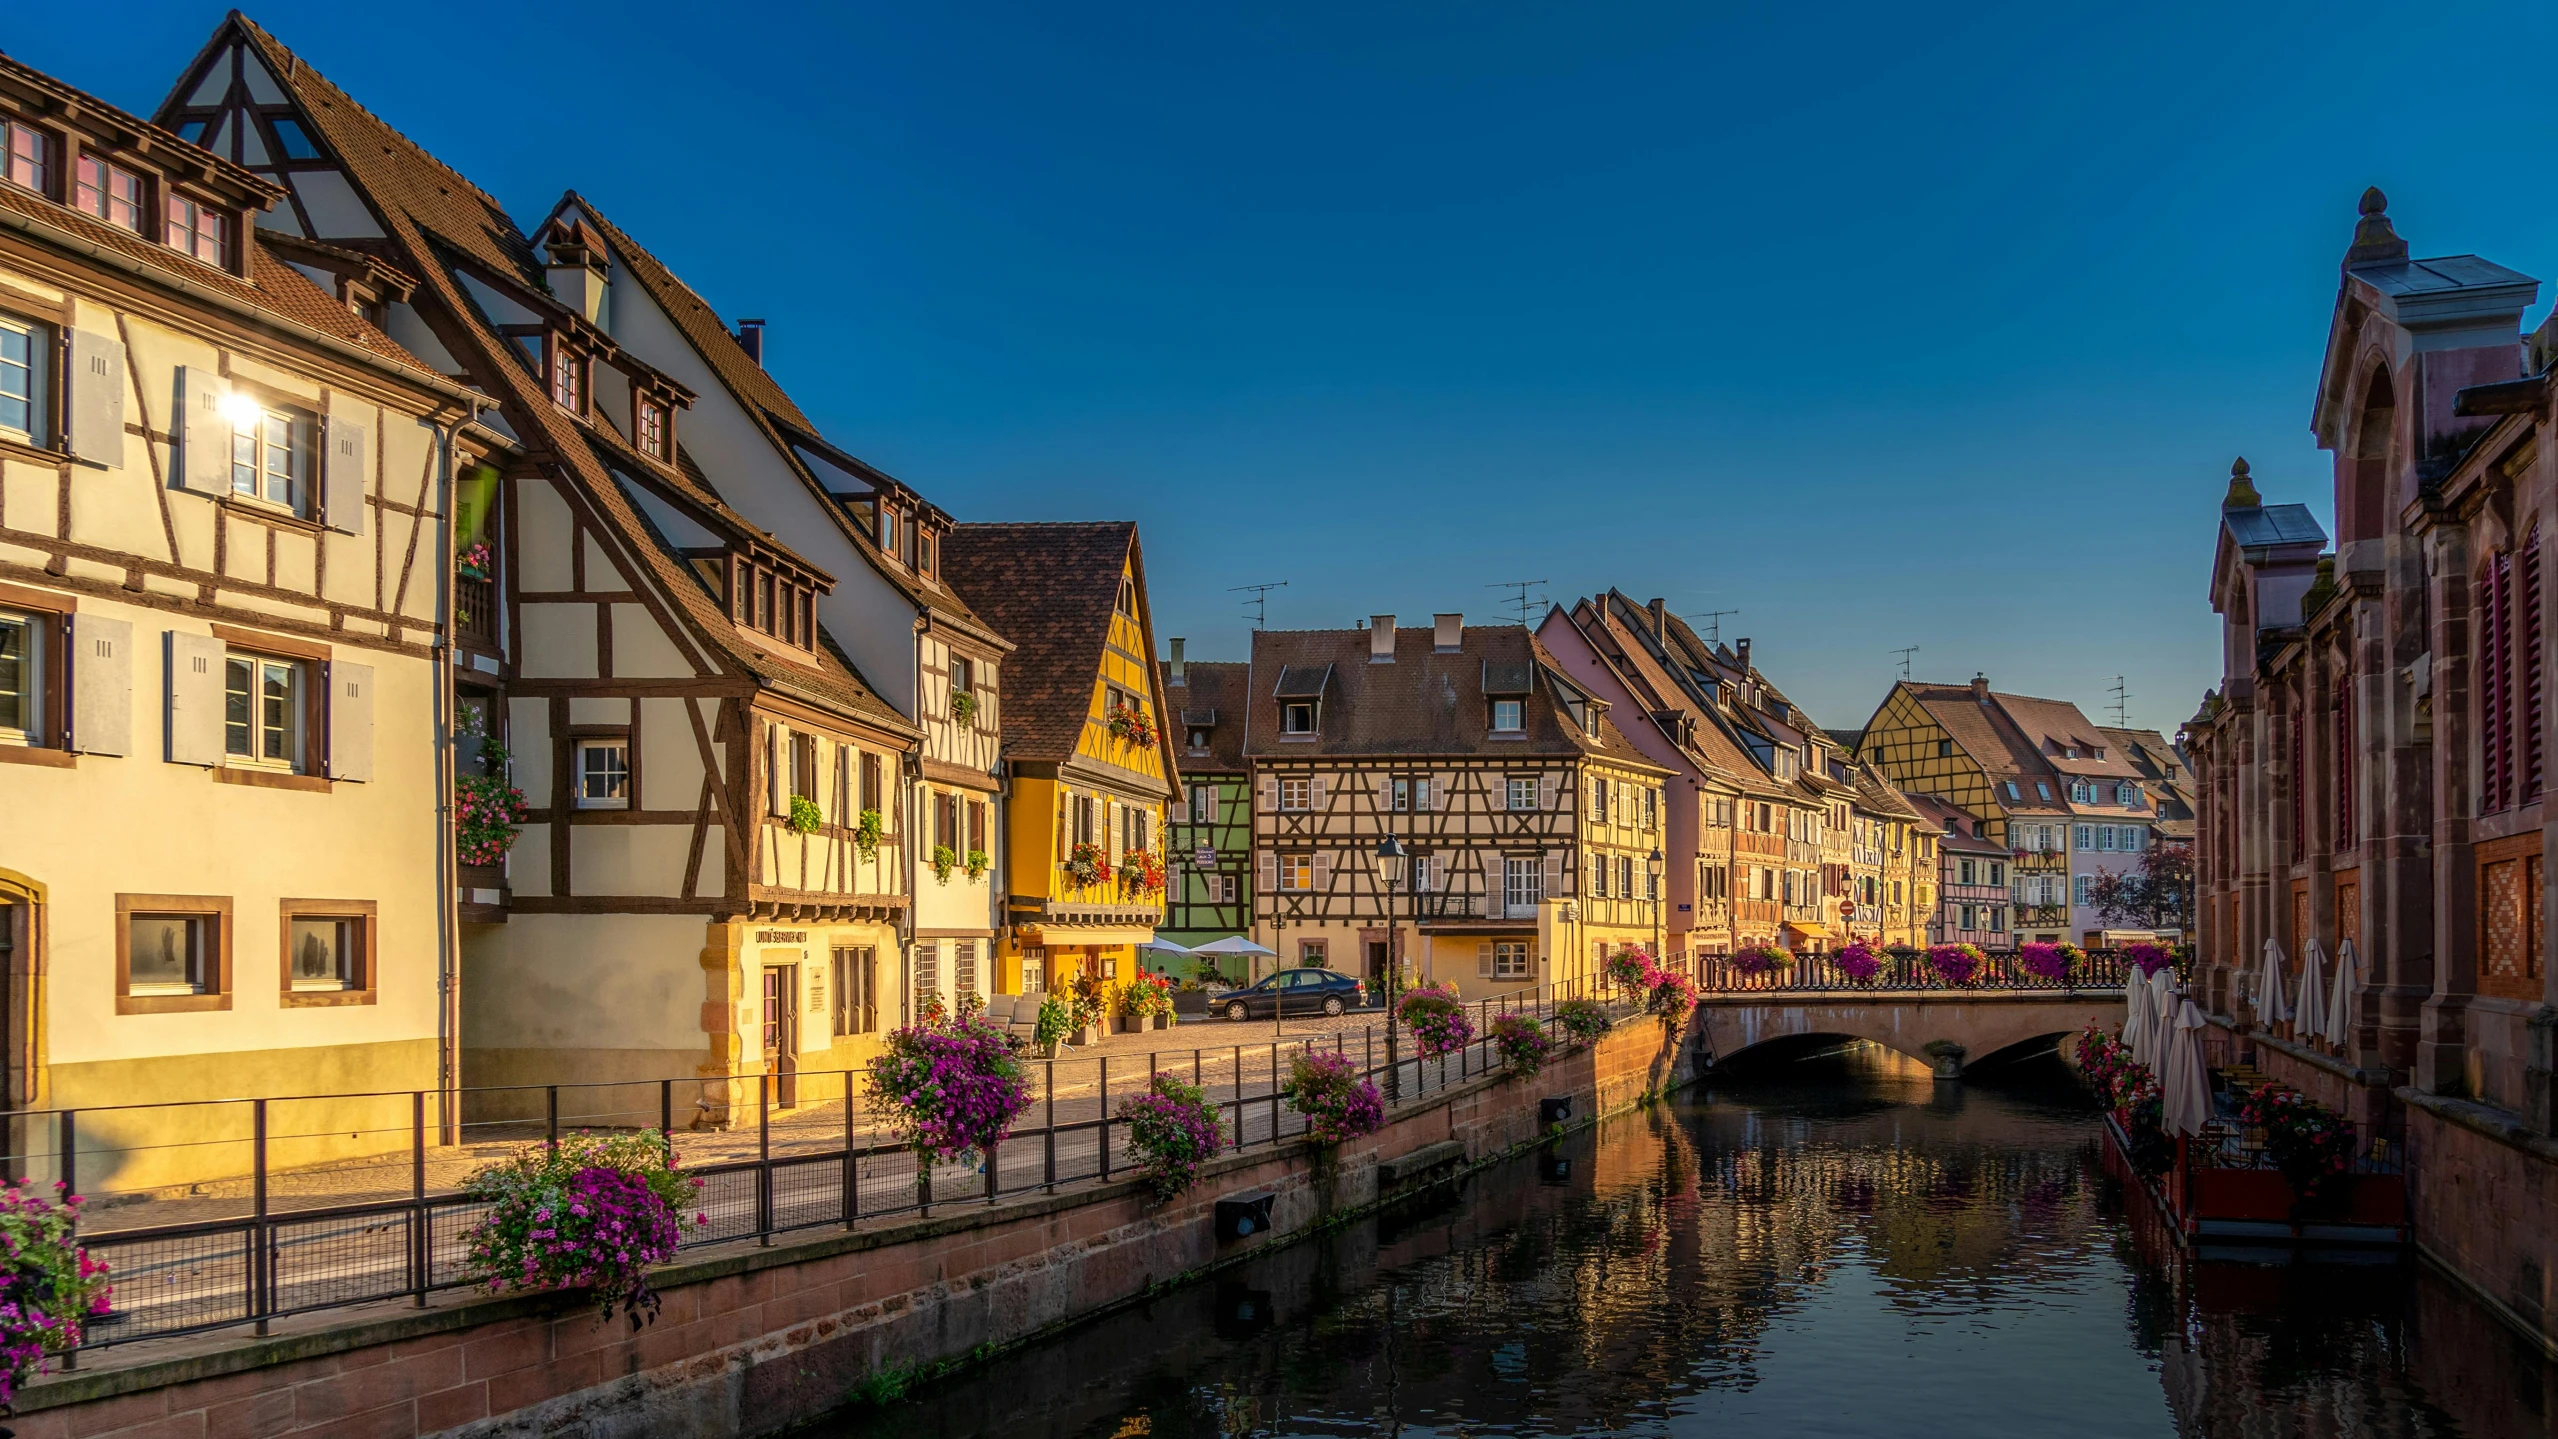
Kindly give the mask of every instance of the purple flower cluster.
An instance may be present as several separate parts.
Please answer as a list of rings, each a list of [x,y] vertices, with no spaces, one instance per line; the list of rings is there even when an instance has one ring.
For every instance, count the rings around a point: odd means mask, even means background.
[[[78,1196],[65,1197],[58,1205],[13,1185],[0,1193],[0,1409],[11,1403],[24,1378],[45,1368],[48,1353],[70,1350],[81,1342],[85,1319],[109,1312],[108,1267],[81,1248],[75,1240]]]
[[[1474,1028],[1454,990],[1444,984],[1412,990],[1402,999],[1399,1016],[1413,1034],[1420,1057],[1434,1058],[1457,1052],[1474,1038]]]
[[[1880,972],[1882,958],[1870,947],[1862,943],[1851,945],[1840,952],[1837,962],[1840,970],[1854,983],[1869,983]]]
[[[1976,979],[1986,958],[1978,947],[1967,943],[1948,943],[1932,946],[1927,953],[1931,966],[1947,983],[1959,986],[1969,984]]]
[[[2018,956],[2027,972],[2039,978],[2055,982],[2065,981],[2070,975],[2070,961],[2058,945],[2042,942],[2030,942],[2019,947]]]
[[[1359,1074],[1353,1061],[1343,1054],[1311,1051],[1300,1053],[1294,1060],[1291,1076],[1282,1093],[1308,1123],[1308,1135],[1318,1143],[1330,1145],[1376,1132],[1384,1123],[1384,1101],[1373,1083]]]
[[[1523,1077],[1535,1075],[1539,1070],[1556,1044],[1537,1019],[1521,1014],[1504,1014],[1494,1019],[1490,1032],[1494,1047],[1510,1071]]]
[[[701,1183],[676,1171],[674,1154],[656,1134],[581,1135],[529,1148],[470,1177],[464,1192],[491,1205],[469,1237],[468,1261],[493,1290],[591,1287],[606,1320],[619,1309],[635,1328],[656,1317],[661,1301],[646,1279],[647,1268],[672,1260],[681,1243],[682,1211]]]
[[[892,1127],[916,1154],[939,1160],[971,1160],[1007,1135],[1010,1125],[1031,1104],[1031,1083],[1001,1030],[972,1015],[943,1023],[928,1022],[892,1031],[882,1052],[871,1061],[868,1072],[870,1097],[887,1112]]]
[[[1745,975],[1755,975],[1772,973],[1790,964],[1792,956],[1785,950],[1767,946],[1756,946],[1742,949],[1733,955],[1732,966],[1738,972]]]
[[[1608,1030],[1610,1023],[1605,1008],[1595,1001],[1583,997],[1561,1002],[1555,1009],[1555,1026],[1572,1040],[1585,1043],[1594,1040]]]
[[[2144,978],[2151,977],[2172,962],[2169,952],[2158,945],[2144,942],[2136,942],[2125,949],[2126,957],[2138,968]]]
[[[1224,1141],[1218,1113],[1203,1091],[1168,1074],[1156,1074],[1147,1093],[1124,1099],[1116,1116],[1128,1126],[1131,1149],[1141,1157],[1141,1176],[1158,1202],[1168,1201],[1195,1184],[1201,1163],[1219,1153]]]

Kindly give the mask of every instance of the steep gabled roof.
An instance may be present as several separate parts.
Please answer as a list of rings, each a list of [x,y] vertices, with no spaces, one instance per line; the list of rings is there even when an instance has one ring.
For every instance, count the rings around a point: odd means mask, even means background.
[[[1896,687],[1908,693],[2000,790],[2003,807],[2012,812],[2067,813],[2059,773],[2037,753],[2037,748],[2013,722],[2000,702],[2007,697],[1991,694],[1987,704],[1971,686],[1902,681]],[[2019,792],[2013,800],[2005,797],[2001,781],[2016,780]],[[2052,797],[2046,801],[2033,785],[2039,779],[2052,789]]]
[[[943,574],[993,630],[1016,648],[1004,667],[1000,711],[1005,750],[1014,759],[1062,763],[1075,754],[1089,716],[1092,691],[1100,679],[1123,571],[1136,562],[1137,528],[1133,521],[959,524],[946,536],[942,558]]]
[[[1633,693],[1646,697],[1656,708],[1675,711],[1690,722],[1686,750],[1702,769],[1737,787],[1769,798],[1783,792],[1734,734],[1714,705],[1704,702],[1685,678],[1672,672],[1668,652],[1659,647],[1645,626],[1649,611],[1634,607],[1613,589],[1594,604],[1586,601],[1576,609],[1575,624],[1584,616],[1612,647],[1601,651]]]
[[[1238,774],[1248,769],[1245,748],[1251,667],[1248,663],[1185,661],[1181,683],[1171,681],[1167,666],[1158,665],[1158,691],[1168,712],[1167,727],[1185,775]],[[1209,728],[1209,748],[1202,754],[1187,745],[1187,730],[1201,726]]]

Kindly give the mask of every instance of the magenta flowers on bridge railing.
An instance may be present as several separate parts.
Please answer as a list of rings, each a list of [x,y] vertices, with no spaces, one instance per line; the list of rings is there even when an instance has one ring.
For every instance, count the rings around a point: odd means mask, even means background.
[[[1588,1043],[1606,1033],[1611,1024],[1606,1011],[1596,1000],[1575,997],[1562,1002],[1555,1010],[1555,1025],[1571,1042]]]
[[[1977,979],[1985,962],[1985,955],[1977,946],[1967,943],[1949,943],[1932,946],[1927,953],[1932,968],[1948,984],[1965,986]]]
[[[921,1160],[971,1160],[1004,1137],[1012,1123],[1031,1103],[1031,1083],[1000,1029],[973,1015],[941,1023],[927,1022],[890,1032],[885,1049],[869,1063],[869,1096],[885,1114],[890,1127]],[[919,1162],[919,1181],[930,1169]]]
[[[1649,977],[1655,967],[1652,957],[1642,949],[1629,947],[1618,951],[1604,959],[1603,970],[1608,980],[1618,988],[1641,992],[1651,987]]]
[[[1415,1038],[1420,1058],[1436,1058],[1462,1050],[1474,1038],[1474,1028],[1454,990],[1446,985],[1435,985],[1407,992],[1397,1013]]]
[[[2057,983],[2068,981],[2072,964],[2059,945],[2042,942],[2030,942],[2019,947],[2018,958],[2025,970],[2036,977]]]
[[[1651,974],[1651,985],[1646,1000],[1646,1010],[1675,1022],[1684,1021],[1694,1010],[1698,1002],[1698,993],[1694,981],[1684,971],[1655,968]]]
[[[1784,949],[1767,946],[1754,946],[1737,951],[1732,958],[1732,967],[1736,972],[1748,976],[1770,975],[1780,971],[1792,963],[1792,955]]]
[[[2152,943],[2136,942],[2125,948],[2124,953],[2131,963],[2138,968],[2143,978],[2147,979],[2172,964],[2172,957],[2166,949]]]
[[[1357,1066],[1345,1053],[1308,1051],[1295,1056],[1290,1077],[1281,1092],[1308,1123],[1308,1137],[1325,1146],[1377,1132],[1384,1123],[1383,1099],[1373,1082],[1359,1074]]]
[[[1882,958],[1870,946],[1861,943],[1850,945],[1839,953],[1837,961],[1839,970],[1852,982],[1859,984],[1869,984],[1882,969]]]
[[[701,1181],[678,1173],[675,1156],[664,1136],[654,1133],[599,1135],[580,1133],[551,1144],[535,1144],[469,1177],[463,1192],[491,1204],[469,1236],[468,1262],[495,1289],[591,1288],[603,1320],[621,1310],[635,1330],[656,1317],[661,1300],[646,1280],[647,1267],[671,1261],[680,1247],[685,1210],[693,1204]]]

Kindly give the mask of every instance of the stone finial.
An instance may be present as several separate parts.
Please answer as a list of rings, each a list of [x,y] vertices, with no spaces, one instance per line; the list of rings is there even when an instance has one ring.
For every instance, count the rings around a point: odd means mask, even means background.
[[[2347,268],[2370,263],[2404,260],[2410,254],[2406,242],[2397,235],[2387,214],[2387,196],[2375,185],[2365,191],[2359,203],[2360,218],[2357,223],[2352,244],[2343,263]]]
[[[2223,503],[2223,509],[2257,508],[2262,506],[2261,496],[2250,480],[2248,463],[2241,457],[2233,461],[2228,491]]]

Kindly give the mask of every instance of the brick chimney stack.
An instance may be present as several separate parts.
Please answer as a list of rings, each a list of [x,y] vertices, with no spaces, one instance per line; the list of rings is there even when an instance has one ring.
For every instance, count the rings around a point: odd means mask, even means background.
[[[1984,673],[1977,672],[1970,683],[1974,698],[1980,703],[1986,705],[1990,699],[1989,684]]]

